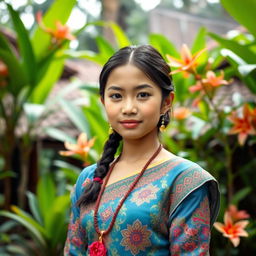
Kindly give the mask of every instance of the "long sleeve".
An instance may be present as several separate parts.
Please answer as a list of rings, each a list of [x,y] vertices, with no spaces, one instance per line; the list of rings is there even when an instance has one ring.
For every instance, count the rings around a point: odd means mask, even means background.
[[[86,237],[86,233],[84,229],[82,227],[80,223],[80,210],[76,205],[77,197],[77,193],[75,185],[74,188],[73,192],[71,192],[71,210],[70,219],[67,237],[64,250],[64,254],[65,256],[69,256],[74,255],[74,256],[85,255],[86,250],[87,246]]]
[[[169,229],[170,251],[170,255],[175,256],[181,255],[200,256],[209,255],[210,229],[210,210],[208,192],[208,184],[206,183],[192,192],[184,198],[169,218]]]

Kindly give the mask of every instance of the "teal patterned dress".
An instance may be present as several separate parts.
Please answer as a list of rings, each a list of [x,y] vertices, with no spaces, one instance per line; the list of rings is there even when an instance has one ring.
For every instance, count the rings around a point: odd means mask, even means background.
[[[167,255],[183,255],[198,256],[209,255],[210,230],[217,216],[219,208],[219,192],[217,182],[209,173],[193,162],[179,157],[175,157],[154,166],[150,165],[124,203],[118,215],[114,225],[110,233],[103,238],[109,255],[150,255],[154,256]],[[85,188],[93,179],[96,164],[83,169],[71,194],[72,208],[68,233],[64,251],[64,255],[88,255],[88,245],[99,239],[94,227],[93,220],[95,202],[83,208],[76,207],[76,203]],[[107,230],[119,202],[127,191],[138,174],[135,174],[107,186],[101,199],[98,215],[99,230]]]

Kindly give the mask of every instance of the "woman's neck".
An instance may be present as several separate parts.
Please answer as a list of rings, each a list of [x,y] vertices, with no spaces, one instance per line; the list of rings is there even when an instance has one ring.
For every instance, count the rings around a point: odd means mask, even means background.
[[[152,138],[133,140],[123,140],[123,145],[122,154],[120,159],[121,160],[119,161],[132,163],[133,162],[138,162],[148,160],[157,149],[159,147],[160,143],[160,142],[157,135]]]

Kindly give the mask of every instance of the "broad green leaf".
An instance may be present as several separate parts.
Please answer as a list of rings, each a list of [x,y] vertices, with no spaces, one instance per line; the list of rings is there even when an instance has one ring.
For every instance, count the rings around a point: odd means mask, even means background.
[[[8,42],[7,40],[2,33],[1,31],[0,33],[0,49],[7,51],[11,53],[13,53],[11,47]]]
[[[206,46],[206,36],[207,32],[206,28],[202,27],[198,32],[195,39],[194,38],[192,49],[191,47],[191,51],[193,54],[205,48]]]
[[[28,254],[27,250],[24,248],[18,245],[11,244],[13,245],[8,245],[6,249],[8,252],[8,254],[2,254],[2,256],[14,255],[23,256],[27,256]],[[10,253],[12,254],[9,254]]]
[[[106,63],[106,58],[103,57],[98,53],[91,51],[87,50],[81,51],[77,51],[67,50],[63,52],[63,57],[68,58],[81,58],[89,60],[94,62],[102,66]]]
[[[226,78],[229,78],[235,76],[233,75],[238,75],[244,82],[249,89],[250,89],[252,93],[256,94],[256,84],[255,65],[253,64],[245,64],[247,63],[233,52],[227,49],[224,49],[220,51],[222,55],[225,56],[228,61],[234,68],[233,72],[229,73],[227,67],[225,70],[225,74]]]
[[[238,0],[221,0],[221,3],[223,6],[235,20],[248,29],[254,36],[256,39],[255,13],[256,7],[256,1],[254,0],[242,0],[244,1]]]
[[[45,174],[43,175],[42,175],[37,186],[37,197],[39,204],[40,211],[45,224],[46,221],[47,223],[47,218],[49,209],[51,208],[54,202],[56,195],[56,189],[53,181],[50,174]]]
[[[61,49],[61,45],[60,48],[49,51],[38,63],[38,70],[36,78],[37,83],[39,83],[44,79],[47,74],[47,72],[50,72],[51,65],[57,58],[54,56],[57,56],[59,52],[62,52],[59,49]],[[57,60],[61,60],[61,58],[58,58],[59,59]]]
[[[43,104],[47,98],[52,88],[58,80],[62,73],[64,66],[64,59],[53,60],[47,72],[43,78],[33,91],[30,100],[32,103]]]
[[[4,62],[7,65],[9,73],[9,83],[7,87],[7,90],[11,92],[13,95],[17,96],[22,88],[27,85],[27,77],[22,67],[17,59],[11,52],[4,50],[0,49],[0,57]]]
[[[172,42],[167,39],[164,35],[158,34],[150,34],[149,37],[149,43],[159,51],[166,60],[166,55],[168,54],[179,59],[180,55],[175,46]]]
[[[35,58],[31,43],[29,38],[28,33],[24,25],[20,19],[18,14],[9,4],[7,5],[10,15],[11,15],[13,24],[15,28],[15,30],[17,34],[17,39],[22,60],[22,65],[23,65],[29,79],[29,84],[30,82],[32,86],[35,82],[36,75],[37,69],[37,67]]]
[[[106,24],[108,27],[109,25],[112,30],[115,36],[115,38],[117,42],[118,47],[121,48],[131,45],[131,43],[128,38],[125,34],[123,30],[122,30],[120,26],[119,27],[116,23],[112,22],[110,22]]]
[[[239,65],[238,67],[238,71],[244,76],[248,75],[250,73],[254,70],[256,69],[256,64],[252,65],[254,64],[249,64],[251,65]],[[256,79],[255,82],[256,84]]]
[[[37,240],[36,241],[42,246],[40,247],[44,248],[46,247],[46,242],[43,236],[37,228],[33,226],[33,225],[23,218],[15,214],[11,213],[7,211],[0,211],[0,216],[6,217],[16,221],[20,224],[24,226],[24,227],[28,229],[28,231],[32,234],[32,238]]]
[[[222,56],[224,56],[230,60],[232,59],[232,63],[230,64],[234,64],[234,66],[245,65],[247,64],[244,60],[232,51],[228,49],[222,49],[220,52]]]
[[[76,3],[76,0],[55,0],[51,6],[47,11],[43,18],[43,22],[47,28],[48,27],[54,29],[56,28],[56,21],[60,21],[64,25],[68,19],[73,8]],[[32,38],[32,42],[35,54],[38,57],[42,57],[42,55],[48,51],[48,47],[50,46],[50,41],[51,39],[49,35],[40,28],[38,26]]]
[[[248,187],[246,187],[242,189],[237,192],[236,193],[233,197],[231,203],[235,205],[238,205],[240,201],[242,201],[245,197],[251,193],[252,188]]]
[[[246,63],[251,64],[255,64],[256,54],[252,51],[250,50],[248,46],[244,45],[240,45],[240,44],[236,42],[231,40],[225,39],[216,34],[212,33],[209,33],[210,36],[215,40],[220,43],[223,48],[226,48],[233,52],[245,61]]]
[[[55,127],[46,127],[44,130],[46,134],[52,137],[53,138],[63,142],[67,142],[65,141],[72,143],[76,143],[76,140],[74,139],[64,132],[62,130],[54,128]]]
[[[28,191],[26,194],[27,194],[29,206],[32,213],[35,219],[41,226],[43,225],[43,221],[39,207],[39,204],[37,199],[35,195],[32,193]]]
[[[32,225],[43,235],[46,235],[44,228],[36,221],[33,219],[31,215],[19,208],[15,206],[12,206],[11,208],[13,212],[19,216]]]
[[[90,136],[90,132],[88,123],[81,109],[69,101],[62,99],[60,99],[59,102],[64,110],[67,114],[76,127],[82,132],[85,132],[89,138]]]
[[[59,196],[55,198],[54,203],[50,209],[48,209],[48,220],[46,224],[46,230],[49,238],[50,238],[52,246],[56,246],[57,242],[61,241],[59,240],[64,240],[66,235],[65,232],[66,230],[67,220],[66,216],[68,215],[68,211],[70,203],[70,195],[69,194],[65,195]]]
[[[175,90],[175,96],[174,100],[176,103],[176,101],[180,103],[182,105],[187,98],[192,96],[191,95],[191,94],[187,92],[190,85],[194,84],[194,80],[193,76],[190,76],[185,78],[182,73],[178,73],[173,75],[173,82]]]
[[[45,106],[40,104],[23,103],[24,112],[26,115],[27,119],[30,124],[34,124],[41,116],[45,109]]]
[[[78,87],[81,89],[89,92],[98,96],[99,94],[99,85],[97,85],[99,84],[95,85],[87,84],[89,85],[85,84],[82,84]]]
[[[203,26],[199,31],[197,35],[194,40],[193,45],[191,49],[191,53],[194,54],[199,51],[204,49],[207,47],[206,44],[206,34],[207,32],[205,28]],[[205,51],[198,57],[197,62],[199,65],[198,70],[199,74],[200,72],[204,73],[205,71],[205,65],[207,62],[209,58],[208,53],[209,52]]]
[[[213,71],[214,70],[218,68],[224,60],[224,58],[220,53],[221,47],[219,46],[214,48],[209,51],[209,58],[210,58],[214,61],[211,63],[211,67]]]
[[[90,127],[91,135],[96,137],[95,143],[95,147],[97,147],[97,151],[99,152],[102,148],[102,146],[104,143],[107,137],[108,128],[107,123],[102,117],[100,113],[89,108],[84,110],[85,115],[87,120],[90,125]]]
[[[99,51],[99,55],[103,58],[104,58],[105,62],[115,53],[115,51],[112,47],[109,42],[104,39],[104,37],[98,36],[97,35],[96,40],[97,46]]]
[[[253,94],[256,94],[256,73],[254,69],[253,71],[246,76],[243,76],[242,78],[245,83],[249,89],[250,89]]]

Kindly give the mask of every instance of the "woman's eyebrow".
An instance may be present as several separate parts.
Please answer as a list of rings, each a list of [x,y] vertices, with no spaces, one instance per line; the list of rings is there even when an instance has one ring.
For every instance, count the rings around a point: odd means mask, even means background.
[[[154,88],[150,85],[148,84],[143,84],[136,86],[134,89],[134,90],[138,90],[148,88],[152,88],[150,89]],[[106,90],[112,90],[123,91],[124,89],[118,86],[113,86],[115,85],[111,86]]]

